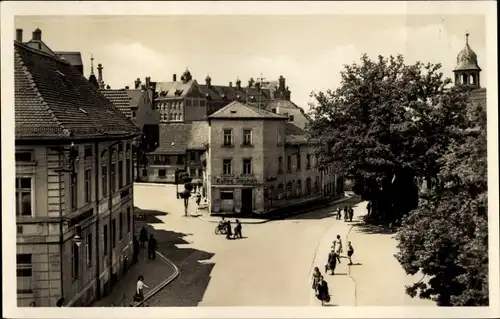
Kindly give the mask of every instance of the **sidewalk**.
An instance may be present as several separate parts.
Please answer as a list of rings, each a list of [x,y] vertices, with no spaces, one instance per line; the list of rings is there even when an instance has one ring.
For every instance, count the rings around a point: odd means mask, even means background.
[[[271,216],[273,217],[260,219],[256,218],[247,218],[229,217],[225,217],[226,220],[233,222],[237,219],[239,220],[241,224],[261,224],[277,220],[276,216]],[[195,215],[191,216],[196,217],[201,220],[212,223],[219,223],[222,217],[223,216],[213,216],[209,215],[207,211],[200,211]],[[329,202],[328,205],[334,205],[351,199],[355,196],[348,196]],[[281,219],[285,219],[288,217],[290,217],[308,213],[310,210],[300,210],[295,213],[280,217]],[[315,205],[313,208],[314,209],[318,208]],[[203,212],[203,214],[199,213]]]
[[[354,206],[354,215],[353,222],[345,222],[341,220],[332,220],[332,225],[323,236],[319,244],[311,266],[311,271],[309,275],[310,281],[313,268],[318,266],[328,284],[331,297],[330,305],[340,306],[436,306],[432,301],[413,298],[405,294],[405,286],[417,281],[421,278],[407,275],[394,257],[397,250],[397,242],[392,231],[364,223],[362,219],[366,213],[366,200]],[[351,241],[355,252],[352,258],[354,264],[349,267],[347,258],[341,258],[341,264],[337,264],[334,276],[324,273],[324,268],[333,241],[338,233],[341,237],[344,251],[342,255],[345,257],[348,241]],[[316,298],[311,288],[310,301],[310,306],[321,306],[320,301]]]
[[[137,279],[140,275],[144,276],[144,282],[149,288],[145,288],[145,302],[157,292],[163,288],[176,278],[179,274],[179,269],[171,262],[158,252],[154,261],[147,258],[147,249],[141,248],[138,259],[138,263],[132,265],[126,275],[119,280],[112,290],[110,294],[102,299],[95,302],[91,307],[111,307],[109,306],[119,307],[138,306],[138,303],[132,301],[135,293]]]

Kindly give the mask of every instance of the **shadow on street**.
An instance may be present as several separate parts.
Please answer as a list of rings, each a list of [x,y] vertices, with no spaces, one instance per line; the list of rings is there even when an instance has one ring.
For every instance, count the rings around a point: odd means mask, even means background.
[[[212,258],[216,254],[191,248],[179,248],[175,245],[180,245],[191,244],[184,239],[184,237],[192,234],[176,232],[174,231],[154,229],[151,225],[146,225],[148,234],[153,234],[157,241],[157,250],[176,265],[180,269],[180,274],[178,278],[154,295],[148,302],[151,307],[187,307],[196,306],[202,300],[211,278],[211,273],[215,264],[211,262],[205,262]]]
[[[380,225],[374,224],[366,221],[365,222],[366,218],[361,218],[361,221],[359,221],[355,223],[353,223],[353,225],[357,231],[367,234],[382,234],[391,235],[396,233],[396,230],[385,225]]]

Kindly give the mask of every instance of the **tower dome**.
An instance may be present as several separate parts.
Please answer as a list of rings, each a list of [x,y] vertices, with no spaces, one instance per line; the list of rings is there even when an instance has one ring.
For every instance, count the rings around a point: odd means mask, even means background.
[[[192,77],[190,72],[186,66],[186,69],[183,74],[181,78],[182,79],[184,83],[186,83],[192,80]]]
[[[453,72],[455,73],[455,85],[464,85],[470,87],[471,89],[480,88],[480,75],[481,69],[478,64],[477,58],[477,54],[472,50],[468,43],[469,33],[466,33],[466,40],[465,47],[461,50],[457,56],[457,63],[456,67]]]

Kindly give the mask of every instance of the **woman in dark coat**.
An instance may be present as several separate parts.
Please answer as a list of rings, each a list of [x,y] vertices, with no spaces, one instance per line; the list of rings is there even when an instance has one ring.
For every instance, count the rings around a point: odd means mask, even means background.
[[[231,223],[228,219],[226,226],[227,234],[226,232],[226,237],[227,239],[231,239],[232,238],[232,234]]]
[[[321,301],[322,307],[325,303],[330,301],[330,298],[328,286],[327,282],[325,281],[323,277],[320,277],[320,279],[319,283],[317,287],[317,295],[316,293],[317,298]]]
[[[148,236],[147,231],[145,227],[142,227],[140,231],[139,238],[140,244],[141,242],[141,247],[143,247],[143,249],[146,245],[147,240],[148,242]]]

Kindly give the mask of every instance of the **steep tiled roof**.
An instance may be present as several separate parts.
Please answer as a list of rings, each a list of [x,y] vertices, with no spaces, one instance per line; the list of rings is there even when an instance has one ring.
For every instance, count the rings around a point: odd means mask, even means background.
[[[249,88],[245,87],[238,88],[234,86],[209,85],[211,86],[206,85],[199,85],[199,89],[202,94],[206,96],[208,94],[210,100],[217,101],[232,101],[236,100],[238,95],[240,96],[241,100],[246,100],[253,96],[257,102],[260,98],[264,101],[271,99],[271,93],[270,89],[264,89],[258,90],[254,87]]]
[[[285,133],[286,137],[285,138],[287,143],[294,144],[300,144],[307,143],[311,141],[307,136],[307,132],[299,127],[292,123],[286,123],[285,126]]]
[[[83,64],[80,52],[76,52],[56,51],[55,53],[62,58],[74,66],[82,66]]]
[[[130,121],[94,87],[69,63],[56,56],[37,50],[15,41],[14,45],[15,83],[15,125],[16,139],[27,139],[66,138],[70,139],[89,138],[130,135],[139,133],[138,128]]]
[[[183,153],[188,149],[204,149],[207,142],[208,144],[208,123],[204,121],[194,121],[190,123],[179,123],[159,124],[159,147],[151,154],[176,154]]]
[[[185,96],[190,90],[194,82],[192,80],[185,83],[181,81],[169,82],[156,82],[156,86],[155,88],[158,93],[158,98],[180,97]]]
[[[132,115],[131,109],[137,108],[140,102],[142,97],[145,92],[140,90],[114,89],[103,89],[99,91],[108,99],[108,100],[112,102],[114,106],[118,108],[124,115],[130,118]]]
[[[276,114],[263,109],[258,108],[236,101],[234,101],[222,108],[208,117],[210,119],[270,119],[285,120],[289,118]]]
[[[303,129],[304,129],[310,120],[310,118],[304,110],[291,101],[287,100],[271,100],[266,103],[265,108],[266,110],[271,111],[274,109],[279,110],[279,114],[288,113],[289,117],[292,114],[294,118],[293,122],[298,126]]]

